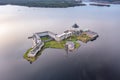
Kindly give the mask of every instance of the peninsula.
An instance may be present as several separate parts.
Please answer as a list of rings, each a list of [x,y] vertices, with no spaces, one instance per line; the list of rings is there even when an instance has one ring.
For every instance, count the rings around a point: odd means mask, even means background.
[[[79,6],[83,6],[86,5],[82,3],[82,0],[0,0],[0,5],[4,5],[8,4],[15,5],[25,6],[32,7],[52,7],[56,8],[56,7],[60,8],[64,7],[62,8],[69,7]]]
[[[35,58],[39,56],[37,55],[40,55],[44,49],[49,48],[65,49],[66,50],[71,51],[75,50],[75,49],[80,47],[80,45],[79,41],[86,43],[89,41],[91,41],[95,40],[98,36],[98,34],[92,31],[88,30],[82,30],[78,28],[80,27],[76,24],[75,24],[71,27],[73,28],[65,31],[61,34],[56,34],[52,32],[48,31],[41,32],[35,33],[30,37],[28,37],[28,39],[32,39],[33,43],[33,44],[32,48],[28,49],[26,53],[24,54],[24,58],[32,63],[33,62],[37,59]]]
[[[89,0],[90,2],[94,2],[107,4],[120,4],[120,0]]]
[[[102,3],[90,3],[90,5],[95,6],[103,6],[110,7],[110,4]]]

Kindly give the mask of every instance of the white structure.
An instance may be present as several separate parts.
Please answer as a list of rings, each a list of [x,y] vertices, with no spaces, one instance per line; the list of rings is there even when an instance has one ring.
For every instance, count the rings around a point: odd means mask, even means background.
[[[37,34],[33,34],[33,39],[32,37],[33,43],[33,47],[31,48],[33,48],[28,55],[28,57],[34,57],[38,52],[38,50],[39,52],[44,45],[44,41],[43,43],[40,38]]]
[[[75,49],[75,45],[74,42],[69,41],[66,43],[66,47],[69,49],[67,50],[74,50]]]
[[[28,52],[28,57],[35,57],[39,50],[40,52],[41,49],[44,45],[44,43],[41,39],[41,37],[48,36],[57,41],[60,41],[69,37],[73,35],[76,31],[77,30],[68,30],[63,33],[61,34],[55,34],[52,32],[48,31],[42,32],[34,33],[32,37],[28,37],[31,38],[32,38],[33,42],[33,47],[31,48],[33,48],[30,52],[29,54]],[[80,27],[76,24],[75,23],[72,27],[76,29],[77,29]],[[69,45],[69,49],[70,47],[72,45]],[[78,33],[78,30],[77,31]],[[80,30],[79,31],[80,33]],[[72,49],[72,48],[71,47],[71,49]]]
[[[56,35],[55,39],[56,41],[60,41],[69,37],[73,35],[73,32],[68,31],[66,34],[64,31],[64,33]]]
[[[36,33],[39,37],[48,36],[52,37],[50,38],[55,38],[56,34],[52,33],[54,32],[47,31],[43,31],[45,32],[40,32]]]

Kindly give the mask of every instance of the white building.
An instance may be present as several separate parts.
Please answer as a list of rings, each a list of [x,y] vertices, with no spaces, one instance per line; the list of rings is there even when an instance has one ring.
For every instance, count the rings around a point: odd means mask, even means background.
[[[36,33],[34,33],[32,37],[33,43],[33,47],[32,51],[29,51],[31,52],[27,55],[30,57],[34,57],[37,53],[37,52],[41,50],[42,46],[44,46],[44,43],[41,39],[41,37],[49,36],[50,37],[57,41],[62,41],[62,40],[67,38],[71,36],[75,33],[77,32],[75,31],[79,31],[79,32],[81,31],[77,29],[80,27],[76,24],[75,24],[71,27],[73,27],[73,30],[68,30],[61,34],[56,34],[52,32],[48,31]],[[72,43],[67,46],[71,49],[73,49],[74,48]]]

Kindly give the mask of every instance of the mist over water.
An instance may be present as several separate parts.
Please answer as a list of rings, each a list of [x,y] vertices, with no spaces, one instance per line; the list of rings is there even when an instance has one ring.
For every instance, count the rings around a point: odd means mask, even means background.
[[[120,18],[120,6],[118,5],[111,5],[111,7],[107,7],[85,6],[81,7],[61,8],[38,8],[32,7],[32,8],[20,6],[4,5],[6,6],[0,6],[0,38],[1,36],[0,43],[0,80],[120,80],[120,62],[119,64],[120,58],[120,44],[119,46],[120,37],[119,33],[120,27],[120,22],[119,24]],[[81,47],[73,52],[65,53],[67,52],[63,49],[48,49],[44,50],[41,56],[32,64],[31,64],[23,58],[24,52],[32,46],[32,41],[27,39],[27,37],[31,36],[32,34],[36,32],[47,31],[47,30],[51,31],[55,33],[62,33],[64,30],[72,28],[70,27],[75,23],[77,23],[80,27],[82,29],[89,29],[98,33],[100,37],[96,40],[92,42],[88,42],[87,44],[83,43],[81,43]]]

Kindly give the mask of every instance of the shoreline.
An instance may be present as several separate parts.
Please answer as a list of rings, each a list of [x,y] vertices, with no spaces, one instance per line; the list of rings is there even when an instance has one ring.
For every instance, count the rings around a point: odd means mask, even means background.
[[[87,43],[87,42],[96,40],[98,36],[98,34],[97,33],[90,30],[82,30],[78,28],[80,27],[76,24],[75,23],[72,27],[74,28],[72,29],[64,31],[62,34],[56,34],[52,32],[48,31],[34,33],[31,37],[28,37],[28,39],[32,39],[33,43],[33,47],[27,50],[24,55],[24,59],[28,60],[30,63],[34,62],[37,58],[38,56],[36,55],[42,54],[42,51],[48,48],[61,49],[65,49],[68,53],[68,51],[72,51],[79,48],[82,45],[76,41],[82,41],[83,43]]]
[[[38,3],[34,2],[36,3],[29,2],[27,3],[0,3],[0,5],[15,5],[20,6],[33,7],[37,7],[50,8],[66,8],[71,7],[82,6],[86,6],[86,4],[80,2],[80,3],[73,2],[72,4],[72,2],[68,3],[69,2],[63,3],[59,2],[61,3],[52,2],[54,3],[43,3],[39,2],[41,3]]]

